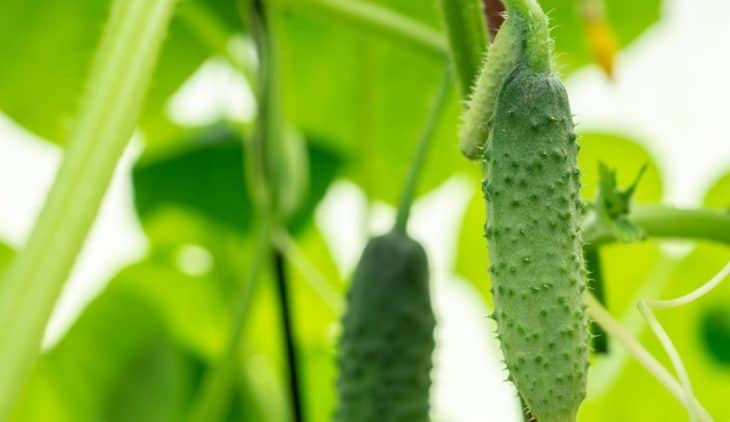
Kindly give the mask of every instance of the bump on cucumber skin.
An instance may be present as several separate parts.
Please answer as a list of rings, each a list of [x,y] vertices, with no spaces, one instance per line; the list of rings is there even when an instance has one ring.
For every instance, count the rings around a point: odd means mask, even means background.
[[[488,149],[483,156],[490,173],[482,188],[488,205],[489,220],[486,229],[491,263],[492,287],[499,338],[511,379],[539,422],[574,422],[577,410],[585,396],[586,374],[588,366],[588,331],[583,295],[586,277],[580,231],[579,173],[576,162],[577,148],[573,122],[565,89],[557,78],[549,72],[537,71],[523,63],[511,72],[500,92]]]
[[[334,420],[340,422],[359,422],[390,421],[423,422],[429,420],[429,392],[431,383],[432,353],[435,345],[433,335],[435,320],[431,305],[427,257],[420,244],[403,233],[394,231],[369,241],[356,268],[347,298],[347,309],[343,318],[343,334],[340,340],[337,359],[339,370],[337,383],[338,404]]]

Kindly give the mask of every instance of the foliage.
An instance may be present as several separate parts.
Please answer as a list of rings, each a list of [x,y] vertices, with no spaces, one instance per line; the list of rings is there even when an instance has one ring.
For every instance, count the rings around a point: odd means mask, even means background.
[[[12,411],[12,421],[184,420],[207,374],[224,353],[237,293],[251,265],[258,221],[249,186],[244,180],[252,134],[249,122],[223,121],[207,127],[184,127],[172,122],[166,112],[173,94],[210,58],[222,59],[249,79],[256,62],[231,46],[252,36],[239,1],[187,0],[178,2],[137,122],[145,147],[131,173],[135,210],[149,244],[143,259],[119,271],[87,306],[59,342],[43,352]],[[308,179],[305,197],[281,229],[290,234],[302,256],[324,281],[313,285],[311,274],[292,264],[290,283],[307,421],[328,421],[335,409],[335,351],[340,311],[322,292],[322,288],[342,299],[350,275],[341,273],[313,215],[335,180],[352,180],[370,200],[396,204],[434,94],[448,62],[442,14],[434,2],[405,0],[307,0],[275,0],[271,4],[271,30],[278,42],[275,52],[284,125],[306,143]],[[3,41],[3,64],[0,68],[0,111],[28,131],[64,148],[77,121],[96,48],[111,8],[112,1],[8,0],[0,1],[0,37]],[[637,297],[672,297],[693,289],[730,258],[728,247],[699,241],[685,257],[669,254],[654,240],[601,247],[607,307],[667,366],[663,352],[632,309]],[[253,300],[233,374],[232,399],[226,409],[227,420],[282,421],[290,417],[285,360],[279,337],[280,319],[272,277],[267,265]],[[723,394],[730,389],[730,334],[726,309],[730,299],[730,283],[709,296],[681,310],[658,314],[684,358],[697,395],[719,421],[730,418]],[[609,355],[594,357],[587,399],[578,420],[603,421],[673,420],[683,411],[670,395],[637,364],[612,344]],[[582,199],[587,202],[630,185],[644,163],[647,169],[632,194],[632,205],[659,203],[666,187],[655,160],[636,138],[617,132],[579,131]],[[417,194],[428,193],[455,174],[465,175],[475,186],[482,181],[480,172],[459,154],[457,137],[462,101],[454,88],[447,99]],[[454,250],[456,272],[477,291],[488,308],[492,308],[487,256],[481,229],[485,220],[483,202],[476,191],[469,203]],[[559,71],[566,76],[594,61],[578,1],[542,0],[541,4],[549,13]],[[428,53],[387,34],[373,37],[367,25],[356,26],[326,10],[351,1],[382,8],[442,37]],[[660,0],[606,2],[606,20],[614,31],[620,48],[626,47],[660,19]],[[705,197],[705,206],[726,213],[730,208],[730,176],[718,179]],[[0,243],[0,275],[15,253]],[[599,176],[599,161],[615,172],[610,178]]]

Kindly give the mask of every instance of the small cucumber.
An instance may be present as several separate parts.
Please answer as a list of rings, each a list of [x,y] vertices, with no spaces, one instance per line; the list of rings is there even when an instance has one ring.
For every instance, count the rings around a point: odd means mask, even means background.
[[[429,292],[427,257],[421,245],[402,232],[393,231],[388,234],[370,239],[356,268],[347,299],[347,308],[343,320],[343,331],[338,350],[339,377],[337,381],[338,401],[335,420],[341,422],[375,421],[392,422],[408,421],[420,422],[429,420],[429,393],[431,382],[430,375],[434,345],[433,331],[435,323]]]

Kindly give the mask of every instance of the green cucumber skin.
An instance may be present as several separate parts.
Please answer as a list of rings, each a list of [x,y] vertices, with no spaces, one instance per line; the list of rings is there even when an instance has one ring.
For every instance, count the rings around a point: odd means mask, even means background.
[[[421,422],[429,420],[429,395],[434,344],[433,332],[435,320],[431,305],[427,257],[420,244],[402,233],[394,231],[388,234],[370,239],[356,268],[347,299],[347,309],[343,318],[343,331],[338,350],[339,375],[337,380],[338,402],[335,418],[338,422],[402,421]]]
[[[488,206],[488,223],[486,228],[491,264],[490,268],[498,332],[505,361],[511,377],[519,392],[539,422],[575,422],[577,410],[584,398],[588,363],[588,330],[583,296],[586,276],[581,247],[580,227],[579,176],[576,160],[578,148],[566,92],[559,80],[548,71],[535,70],[522,62],[509,74],[499,94],[490,139],[484,158],[488,174],[483,190]]]

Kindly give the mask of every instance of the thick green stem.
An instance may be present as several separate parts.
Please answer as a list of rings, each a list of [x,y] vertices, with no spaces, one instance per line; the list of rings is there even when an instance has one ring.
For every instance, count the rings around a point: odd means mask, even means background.
[[[440,58],[447,54],[447,43],[445,37],[438,30],[387,9],[365,1],[357,0],[275,0],[279,7],[295,9],[304,13],[311,13],[315,15],[326,15],[347,25],[359,28],[386,39],[391,39],[403,44],[404,47],[409,47]]]
[[[447,33],[451,56],[460,84],[462,97],[466,98],[469,96],[484,59],[488,43],[485,17],[482,0],[440,0],[441,8]]]
[[[629,220],[644,230],[647,236],[651,238],[659,238],[705,240],[726,244],[730,244],[730,214],[707,209],[683,209],[665,206],[654,205],[637,207],[629,214]],[[586,244],[593,246],[614,242],[617,240],[608,229],[603,226],[598,219],[588,218],[583,230],[583,239]]]
[[[424,166],[429,148],[440,117],[443,113],[452,84],[452,78],[451,71],[447,70],[444,76],[438,93],[431,110],[427,118],[426,124],[421,133],[415,156],[412,161],[406,181],[401,196],[397,213],[394,229],[398,231],[405,232],[412,204],[420,175]]]
[[[6,274],[0,295],[0,409],[0,420],[5,420],[15,399],[37,356],[46,323],[96,215],[117,163],[131,137],[174,6],[175,0],[116,0],[95,57],[83,101],[68,143],[68,149],[55,181],[25,248],[16,258]]]

